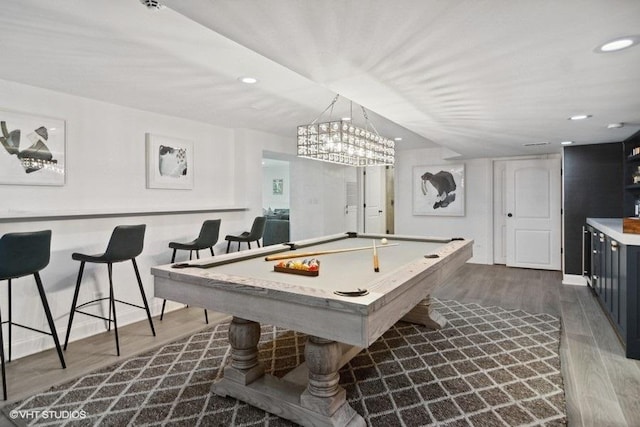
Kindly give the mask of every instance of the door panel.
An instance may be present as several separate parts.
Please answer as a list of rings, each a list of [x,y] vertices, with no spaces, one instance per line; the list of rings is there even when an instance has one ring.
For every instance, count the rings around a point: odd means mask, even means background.
[[[515,267],[557,270],[561,269],[561,238],[560,159],[538,159],[506,162],[506,206],[507,212],[506,227],[507,265]]]
[[[385,204],[386,203],[385,188],[385,168],[378,166],[373,166],[364,168],[364,201],[365,207],[364,212],[365,216],[364,221],[364,232],[369,233],[385,233],[386,229]]]
[[[550,246],[551,238],[551,233],[546,230],[525,230],[521,229],[515,231],[515,245],[514,262],[518,264],[537,265],[547,265],[551,263],[549,251],[538,250],[538,248]]]

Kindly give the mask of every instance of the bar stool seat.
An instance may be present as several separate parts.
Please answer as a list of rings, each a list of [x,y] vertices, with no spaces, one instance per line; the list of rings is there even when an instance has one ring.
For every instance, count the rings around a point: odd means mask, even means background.
[[[37,332],[52,336],[62,368],[66,368],[66,366],[51,313],[39,273],[43,269],[49,264],[50,258],[51,230],[33,232],[17,233],[7,233],[0,238],[0,280],[8,280],[8,321],[2,322],[0,316],[0,324],[8,324],[9,343],[8,350],[8,360],[10,363],[11,357],[12,326],[17,326]],[[12,279],[23,277],[33,274],[46,317],[50,332],[13,322],[12,315]],[[5,366],[4,339],[0,325],[0,354],[4,400],[7,400],[7,390]],[[24,312],[29,312],[30,306]]]
[[[117,355],[120,356],[119,342],[115,302],[121,303],[141,309],[145,309],[153,336],[156,335],[148,304],[135,258],[142,252],[146,225],[117,226],[113,231],[106,250],[104,253],[92,255],[79,253],[72,253],[72,259],[81,262],[69,318],[64,347],[66,351],[68,343],[73,320],[76,312],[107,321],[109,331],[111,328],[113,322],[116,343]],[[77,305],[80,287],[86,262],[107,264],[109,280],[109,297],[99,298]],[[120,300],[114,298],[112,274],[112,264],[132,260],[132,262],[142,299],[143,305],[134,304]],[[86,306],[104,300],[109,300],[109,318],[80,310]]]
[[[224,239],[228,241],[227,250],[226,252],[229,253],[231,242],[238,242],[238,252],[240,249],[240,244],[244,242],[248,244],[248,248],[251,249],[251,242],[255,241],[260,248],[260,240],[263,236],[265,228],[266,222],[266,217],[262,216],[255,218],[250,231],[248,232],[246,231],[238,235],[227,235]]]
[[[221,222],[220,218],[213,220],[205,220],[202,226],[198,237],[192,241],[187,243],[173,242],[169,242],[169,248],[173,249],[171,261],[174,264],[177,250],[189,250],[189,260],[192,260],[192,252],[196,250],[196,256],[199,260],[199,250],[209,249],[213,257],[215,255],[213,248],[217,242],[219,237],[219,233]],[[166,299],[163,301],[160,320],[163,320],[166,303]],[[205,320],[207,324],[209,323],[207,310],[205,308]]]

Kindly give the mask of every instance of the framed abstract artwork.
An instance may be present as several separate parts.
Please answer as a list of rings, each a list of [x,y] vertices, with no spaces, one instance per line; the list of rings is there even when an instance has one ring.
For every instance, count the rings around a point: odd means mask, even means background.
[[[445,165],[434,165],[414,166],[412,176],[413,184],[413,215],[465,216],[465,186],[464,182],[465,174],[465,164],[447,164]]]
[[[65,120],[10,111],[0,110],[0,163],[0,184],[37,185],[60,186],[65,184],[66,167],[65,144]]]
[[[146,135],[146,160],[147,188],[178,189],[192,189],[194,181],[194,151],[193,142],[170,137],[156,135],[148,133]]]
[[[273,179],[273,195],[282,195],[283,193],[283,179]]]

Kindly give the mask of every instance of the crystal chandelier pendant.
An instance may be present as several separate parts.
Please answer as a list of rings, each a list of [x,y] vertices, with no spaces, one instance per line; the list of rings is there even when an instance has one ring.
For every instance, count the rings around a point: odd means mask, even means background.
[[[395,160],[395,140],[378,135],[377,131],[369,131],[370,124],[364,108],[362,108],[366,123],[366,129],[354,125],[351,121],[337,120],[316,123],[317,119],[311,124],[297,126],[297,156],[306,158],[351,166],[393,165]],[[325,111],[332,109],[339,96],[339,94]]]

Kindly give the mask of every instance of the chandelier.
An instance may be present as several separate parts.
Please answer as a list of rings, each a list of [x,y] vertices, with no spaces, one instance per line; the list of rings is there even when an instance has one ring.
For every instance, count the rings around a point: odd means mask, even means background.
[[[345,165],[356,166],[393,165],[395,157],[395,144],[394,140],[380,136],[369,120],[365,109],[361,106],[365,122],[364,128],[354,125],[352,120],[353,114],[349,119],[331,120],[332,109],[340,96],[336,95],[331,104],[311,124],[297,126],[297,156],[301,157]],[[324,113],[330,108],[329,121],[318,122]]]

